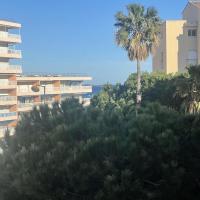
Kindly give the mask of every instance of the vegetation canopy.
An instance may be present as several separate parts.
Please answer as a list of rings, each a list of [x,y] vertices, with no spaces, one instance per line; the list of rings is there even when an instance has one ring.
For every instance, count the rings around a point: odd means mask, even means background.
[[[75,199],[100,200],[128,200],[133,199],[144,200],[148,199],[169,200],[196,200],[200,198],[200,166],[199,162],[200,154],[200,117],[198,113],[188,113],[180,106],[186,104],[185,98],[178,96],[177,87],[180,88],[182,81],[187,83],[195,88],[195,94],[199,93],[198,83],[195,81],[200,68],[198,65],[189,69],[189,74],[175,76],[160,74],[142,74],[144,101],[136,118],[135,114],[133,96],[136,78],[135,74],[131,75],[124,85],[106,85],[103,91],[92,99],[92,105],[84,108],[76,99],[68,99],[60,105],[56,103],[50,108],[44,105],[23,116],[16,129],[15,135],[11,136],[7,133],[1,142],[3,152],[0,156],[0,199],[5,200],[42,200],[46,199],[57,200]],[[177,98],[180,98],[177,106]],[[150,103],[152,101],[158,103]]]

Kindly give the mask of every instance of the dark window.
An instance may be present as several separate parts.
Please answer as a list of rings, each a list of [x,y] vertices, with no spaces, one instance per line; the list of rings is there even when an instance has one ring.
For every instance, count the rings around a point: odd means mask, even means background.
[[[192,30],[192,36],[197,36],[197,30]]]
[[[188,36],[191,36],[192,34],[192,30],[188,30]]]
[[[197,30],[195,29],[189,29],[188,32],[188,36],[197,36]]]

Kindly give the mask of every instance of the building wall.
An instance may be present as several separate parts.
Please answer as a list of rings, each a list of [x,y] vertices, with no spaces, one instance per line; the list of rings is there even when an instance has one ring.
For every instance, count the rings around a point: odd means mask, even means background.
[[[179,38],[179,67],[178,71],[181,72],[182,72],[186,71],[186,67],[187,67],[193,64],[198,64],[198,37],[196,36],[188,36],[188,31],[191,30],[197,30],[198,27],[196,25],[188,23],[186,23],[183,29],[183,36],[182,34]],[[196,57],[195,55],[196,53]]]
[[[183,26],[185,22],[184,20],[177,20],[175,21],[167,21],[162,24],[161,29],[160,39],[160,43],[153,58],[153,71],[157,71],[167,73],[174,73],[178,71],[179,61],[179,42],[178,38],[183,34]]]
[[[166,71],[166,22],[164,22],[161,26],[160,30],[159,43],[159,47],[158,45],[157,50],[153,56],[153,71],[167,72]]]
[[[18,118],[17,111],[17,80],[16,82],[17,67],[10,64],[10,60],[14,58],[15,59],[17,59],[21,57],[21,52],[15,50],[15,45],[16,45],[21,42],[21,38],[19,34],[11,34],[10,31],[12,29],[18,29],[22,26],[21,25],[17,23],[12,23],[5,21],[0,20],[0,130],[6,129],[3,127],[11,127],[15,126]]]
[[[179,61],[179,40],[178,41],[179,36],[183,34],[183,26],[185,23],[186,22],[182,20],[178,20],[176,21],[167,21],[166,24],[166,73],[175,73],[178,71]]]
[[[185,20],[186,20],[191,23],[196,23],[198,18],[199,18],[199,9],[197,7],[190,3],[188,3],[182,13],[182,19]]]

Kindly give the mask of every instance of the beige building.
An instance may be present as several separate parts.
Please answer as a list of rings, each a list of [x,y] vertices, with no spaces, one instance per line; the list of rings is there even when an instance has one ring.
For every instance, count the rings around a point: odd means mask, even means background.
[[[186,67],[195,64],[200,64],[200,1],[194,0],[188,2],[182,13],[182,20],[168,20],[164,22],[161,26],[160,43],[154,56],[153,57],[153,71],[156,71],[168,73],[184,72],[186,69]]]
[[[31,110],[35,106],[43,104],[48,104],[50,105],[54,102],[60,102],[65,99],[73,96],[74,97],[79,99],[83,104],[88,104],[90,99],[88,98],[84,98],[85,94],[88,94],[92,92],[92,85],[85,85],[84,82],[92,80],[92,78],[88,76],[78,75],[34,75],[28,76],[22,74],[22,66],[14,64],[23,56],[20,50],[16,50],[16,45],[21,43],[21,39],[20,32],[21,24],[4,20],[0,20],[0,136],[1,138],[7,129],[12,131],[16,125],[19,118],[20,113],[27,112]]]

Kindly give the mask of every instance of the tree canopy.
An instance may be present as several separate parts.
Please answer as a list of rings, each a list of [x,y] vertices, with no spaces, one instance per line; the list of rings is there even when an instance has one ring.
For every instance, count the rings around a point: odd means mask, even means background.
[[[7,134],[0,144],[4,151],[0,158],[0,196],[2,200],[50,200],[80,199],[95,200],[114,200],[145,199],[187,200],[200,198],[200,166],[199,162],[200,154],[200,138],[199,131],[200,115],[185,115],[156,103],[145,104],[140,110],[137,118],[132,106],[118,106],[113,103],[105,105],[84,107],[74,99],[68,99],[60,105],[55,103],[52,108],[43,106],[23,116],[17,127],[14,137]],[[120,86],[116,86],[115,91],[123,91]],[[112,86],[106,86],[109,92]]]

